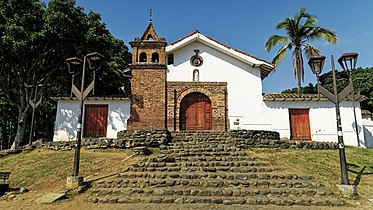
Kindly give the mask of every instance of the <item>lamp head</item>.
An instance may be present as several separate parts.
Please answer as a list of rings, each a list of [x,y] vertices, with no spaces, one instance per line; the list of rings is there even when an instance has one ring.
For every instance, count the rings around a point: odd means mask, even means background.
[[[104,59],[104,56],[99,53],[95,52],[91,53],[90,53],[86,55],[88,59],[89,58],[91,60],[96,61]]]
[[[317,76],[319,76],[319,75],[322,71],[325,59],[325,56],[320,55],[318,56],[311,56],[311,57],[308,62],[309,65],[313,73]]]
[[[76,57],[74,57],[66,59],[66,63],[70,74],[74,74],[76,71],[75,72],[76,68],[71,67],[74,66],[75,66],[75,67],[82,64],[83,62],[82,60]]]
[[[357,59],[358,57],[358,53],[353,52],[351,53],[345,53],[338,59],[338,63],[339,63],[343,70],[351,72],[352,70],[356,68]]]
[[[96,52],[92,52],[94,53],[90,53],[86,55],[87,60],[89,65],[89,69],[97,70],[101,67],[102,63],[102,61],[104,58],[104,56]]]

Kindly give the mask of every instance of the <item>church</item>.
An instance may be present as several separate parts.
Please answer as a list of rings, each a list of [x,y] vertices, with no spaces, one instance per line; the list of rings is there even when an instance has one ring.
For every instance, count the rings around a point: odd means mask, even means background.
[[[226,45],[198,31],[193,32],[169,44],[157,35],[151,19],[142,36],[129,43],[132,47],[131,80],[131,98],[89,96],[85,101],[83,113],[83,137],[98,137],[115,138],[118,132],[124,130],[153,130],[166,129],[172,132],[187,130],[192,131],[227,131],[237,129],[278,131],[283,139],[307,141],[322,141],[337,142],[337,132],[335,118],[335,106],[325,98],[310,94],[262,94],[262,82],[275,67],[272,63]],[[79,107],[79,101],[73,98],[63,97],[55,97],[57,104],[57,112],[54,135],[54,141],[64,141],[76,139],[76,130]],[[357,145],[358,140],[362,146],[367,145],[367,140],[372,141],[369,137],[365,139],[359,102],[355,102],[356,106],[357,123],[359,130],[355,132],[355,122],[353,114],[351,101],[342,101],[340,105],[343,131],[346,145]]]

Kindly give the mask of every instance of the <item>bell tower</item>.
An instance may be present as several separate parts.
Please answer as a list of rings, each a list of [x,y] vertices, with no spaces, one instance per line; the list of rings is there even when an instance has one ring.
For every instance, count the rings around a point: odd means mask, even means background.
[[[142,129],[146,130],[155,129],[167,129],[166,114],[166,65],[166,53],[165,48],[167,44],[164,38],[159,38],[153,27],[151,18],[147,27],[141,38],[136,38],[130,44],[132,48],[132,63],[130,66],[132,71],[131,90],[131,100],[130,117],[128,121],[128,130],[138,130]]]

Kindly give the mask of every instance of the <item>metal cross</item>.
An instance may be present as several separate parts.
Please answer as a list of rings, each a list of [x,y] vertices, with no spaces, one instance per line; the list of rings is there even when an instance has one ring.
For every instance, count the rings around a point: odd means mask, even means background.
[[[150,16],[150,20],[152,20],[152,16],[154,11],[156,10],[153,9],[148,9],[149,14]]]

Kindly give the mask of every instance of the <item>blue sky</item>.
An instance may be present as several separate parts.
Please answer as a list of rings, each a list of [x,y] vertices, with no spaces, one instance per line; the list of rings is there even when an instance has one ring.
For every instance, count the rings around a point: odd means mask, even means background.
[[[196,30],[230,46],[244,51],[257,57],[270,61],[275,55],[279,47],[274,48],[270,53],[264,52],[264,44],[268,37],[274,34],[284,35],[283,31],[276,31],[275,26],[279,21],[289,17],[293,17],[300,8],[307,7],[308,12],[318,16],[319,20],[318,25],[328,28],[336,32],[338,36],[338,45],[331,45],[322,40],[309,43],[320,50],[327,58],[324,71],[330,70],[330,55],[334,55],[336,59],[345,52],[359,52],[358,67],[373,67],[373,1],[369,0],[350,1],[344,0],[232,0],[190,0],[186,1],[174,0],[77,0],[77,5],[84,7],[86,12],[91,10],[102,14],[102,20],[110,31],[115,37],[124,41],[126,45],[136,37],[141,36],[147,25],[149,18],[148,8],[155,9],[153,16],[153,24],[159,36],[165,38],[170,43]],[[279,64],[275,73],[269,75],[263,82],[263,92],[280,92],[286,88],[296,87],[296,80],[293,75],[291,53]],[[307,65],[305,69],[305,80],[303,84],[315,83],[315,78]]]

